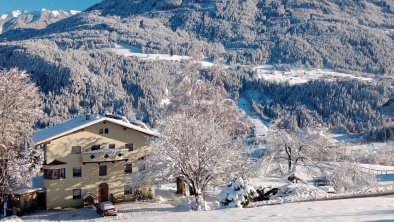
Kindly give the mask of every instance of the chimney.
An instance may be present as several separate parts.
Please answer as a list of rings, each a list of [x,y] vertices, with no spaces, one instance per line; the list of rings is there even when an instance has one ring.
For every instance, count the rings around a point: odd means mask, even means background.
[[[112,113],[110,112],[106,112],[105,114],[105,118],[106,117],[112,118]]]
[[[90,113],[86,113],[85,117],[86,115],[86,120],[90,120],[91,116],[91,114]]]

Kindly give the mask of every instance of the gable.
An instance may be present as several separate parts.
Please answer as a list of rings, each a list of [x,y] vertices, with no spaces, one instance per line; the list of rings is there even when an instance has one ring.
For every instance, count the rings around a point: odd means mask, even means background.
[[[84,114],[81,116],[76,118],[65,122],[61,124],[56,125],[37,132],[33,136],[33,144],[38,145],[70,134],[79,130],[83,130],[91,127],[101,123],[111,123],[123,128],[133,130],[146,135],[151,136],[157,136],[156,132],[152,131],[152,130],[133,125],[134,124],[124,122],[124,121],[97,115],[91,115],[91,118],[87,120]]]

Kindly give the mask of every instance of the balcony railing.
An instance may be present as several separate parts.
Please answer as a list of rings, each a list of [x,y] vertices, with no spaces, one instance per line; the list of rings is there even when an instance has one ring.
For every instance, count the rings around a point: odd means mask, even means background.
[[[83,152],[81,153],[82,157],[82,162],[85,163],[92,163],[107,162],[122,161],[126,161],[129,159],[129,155],[130,153],[129,149],[100,149],[96,150]]]
[[[83,152],[81,153],[82,157],[82,163],[94,163],[107,162],[126,161],[130,160],[133,161],[144,156],[145,156],[148,151],[149,147],[143,147],[132,151],[129,149],[125,148],[107,149],[108,148]]]

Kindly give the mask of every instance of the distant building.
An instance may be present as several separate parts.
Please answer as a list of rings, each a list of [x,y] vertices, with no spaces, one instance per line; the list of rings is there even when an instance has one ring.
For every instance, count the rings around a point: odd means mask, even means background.
[[[135,172],[136,168],[133,164],[134,161],[144,157],[150,148],[148,142],[149,137],[156,136],[155,132],[149,129],[143,124],[132,124],[125,117],[110,114],[103,116],[87,114],[35,133],[33,137],[34,145],[42,148],[44,152],[44,163],[43,167],[44,175],[44,185],[46,192],[46,209],[73,207],[81,207],[88,201],[100,202],[114,199],[115,198],[123,199],[127,196],[133,194],[132,190],[125,186],[126,175]]]

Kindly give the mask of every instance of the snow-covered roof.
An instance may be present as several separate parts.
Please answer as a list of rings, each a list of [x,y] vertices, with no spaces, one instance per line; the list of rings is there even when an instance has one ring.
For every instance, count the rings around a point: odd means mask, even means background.
[[[37,132],[33,136],[33,141],[34,145],[38,145],[74,132],[90,126],[101,122],[106,121],[126,127],[140,132],[146,134],[153,136],[157,136],[157,133],[149,129],[144,128],[134,125],[127,121],[99,115],[93,115],[93,113],[88,121],[85,115],[82,115],[76,118],[67,121],[61,124],[56,125],[52,127],[47,128]]]
[[[37,188],[25,187],[19,187],[21,188],[17,188],[17,189],[12,191],[11,194],[16,195],[21,195],[30,193],[39,191],[41,189]]]
[[[104,210],[107,210],[115,208],[112,202],[108,201],[104,201],[106,202],[101,202],[100,204],[100,208]]]

